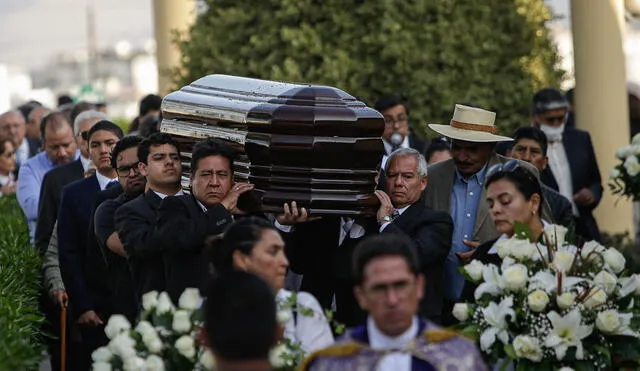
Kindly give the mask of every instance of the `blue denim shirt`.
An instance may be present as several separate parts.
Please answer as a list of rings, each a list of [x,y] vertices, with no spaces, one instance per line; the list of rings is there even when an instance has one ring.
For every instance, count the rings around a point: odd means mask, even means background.
[[[481,199],[484,181],[487,170],[486,164],[480,171],[466,179],[456,170],[454,178],[452,194],[451,195],[451,208],[450,213],[454,223],[452,246],[445,265],[445,296],[450,300],[458,300],[461,294],[464,284],[465,279],[458,270],[459,264],[459,260],[456,254],[458,252],[466,252],[471,249],[463,243],[463,240],[472,240],[474,231],[477,212]]]

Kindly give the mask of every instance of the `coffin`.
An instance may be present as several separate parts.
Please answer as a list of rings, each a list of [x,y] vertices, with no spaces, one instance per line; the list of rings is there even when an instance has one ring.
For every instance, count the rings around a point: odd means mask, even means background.
[[[223,75],[209,75],[167,95],[163,100],[161,131],[170,134],[180,142],[183,165],[183,187],[188,188],[191,152],[194,143],[204,138],[213,137],[226,142],[236,149],[239,155],[234,167],[235,181],[254,183],[255,187],[253,194],[243,198],[242,203],[248,208],[258,208],[265,212],[282,212],[284,202],[296,201],[298,205],[310,209],[311,214],[368,215],[375,215],[378,205],[374,192],[377,169],[385,150],[380,137],[384,129],[383,116],[343,91],[332,87],[278,82]]]

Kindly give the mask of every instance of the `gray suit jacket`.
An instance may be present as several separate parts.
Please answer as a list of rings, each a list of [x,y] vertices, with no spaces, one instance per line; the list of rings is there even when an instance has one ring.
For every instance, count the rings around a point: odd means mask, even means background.
[[[444,211],[450,213],[451,198],[455,173],[455,165],[452,158],[445,161],[433,164],[428,167],[428,183],[424,195],[426,205],[431,209]],[[486,191],[483,187],[483,191],[479,203],[474,227],[473,240],[482,243],[497,238],[499,234],[490,216],[489,210],[486,201]],[[512,159],[494,153],[489,160],[488,164],[488,168],[499,163],[504,163]],[[542,217],[549,222],[554,222],[549,206],[545,200],[543,207],[543,213]],[[536,168],[527,162],[521,161],[522,166],[532,171],[539,180],[539,174]]]

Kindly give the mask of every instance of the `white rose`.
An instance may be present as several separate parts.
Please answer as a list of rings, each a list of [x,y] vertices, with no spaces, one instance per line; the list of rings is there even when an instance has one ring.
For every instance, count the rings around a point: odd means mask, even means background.
[[[593,279],[594,284],[604,290],[607,295],[611,295],[615,290],[617,285],[617,281],[616,277],[609,273],[605,271],[600,271]]]
[[[110,341],[108,345],[108,349],[115,355],[119,356],[124,359],[134,356],[136,355],[135,346],[136,344],[134,338],[133,340],[127,332],[123,332],[118,335]]]
[[[212,354],[209,350],[205,349],[204,348],[199,358],[199,363],[207,370],[214,370],[215,366],[215,360]]]
[[[93,350],[92,356],[92,360],[95,362],[109,362],[113,356],[113,355],[106,346],[102,346],[104,347],[100,347],[94,351]]]
[[[198,309],[201,305],[203,300],[198,289],[194,288],[187,288],[181,295],[179,299],[179,307],[183,309],[192,310]]]
[[[609,175],[609,179],[613,180],[619,178],[621,173],[617,167],[611,169]]]
[[[506,269],[503,273],[502,276],[505,287],[506,288],[512,291],[516,291],[521,289],[525,287],[528,280],[527,267],[521,264],[514,264]]]
[[[151,353],[155,354],[159,354],[163,348],[163,344],[158,335],[154,330],[153,332],[148,332],[143,335],[142,340],[144,344]]]
[[[628,174],[633,177],[637,175],[640,171],[640,164],[636,155],[632,153],[629,153],[629,155],[625,160],[623,164],[624,167]]]
[[[555,247],[556,249],[563,246],[565,242],[565,237],[568,231],[567,227],[556,225],[550,225],[545,227],[543,231],[546,237],[545,244],[548,239],[550,246]]]
[[[281,324],[285,324],[289,322],[292,318],[292,316],[290,312],[285,310],[281,310],[277,312],[277,322]]]
[[[131,325],[124,315],[116,314],[110,317],[108,321],[107,325],[104,330],[108,338],[112,339],[122,332],[128,331],[131,327]]]
[[[502,260],[502,264],[501,265],[500,270],[504,272],[507,268],[515,264],[516,264],[516,260],[510,257],[506,257]]]
[[[545,309],[549,302],[549,297],[544,291],[540,290],[536,290],[529,294],[527,298],[528,302],[528,306],[535,312],[541,312]]]
[[[525,358],[535,362],[539,362],[542,360],[543,354],[539,341],[539,340],[533,337],[524,335],[517,335],[513,341],[513,347],[518,358]]]
[[[190,319],[190,313],[185,310],[177,310],[173,316],[172,326],[173,330],[179,333],[185,333],[191,331],[192,325]]]
[[[123,367],[124,371],[137,371],[141,370],[144,366],[145,362],[142,358],[135,356],[124,359],[124,363]]]
[[[270,351],[269,358],[269,362],[272,367],[276,369],[286,366],[286,361],[284,357],[288,352],[286,345],[280,344],[275,347]]]
[[[603,304],[607,301],[607,296],[605,292],[601,289],[597,288],[594,288],[588,295],[588,297],[585,301],[584,303],[587,308],[592,309],[599,306]]]
[[[637,274],[633,274],[633,275],[619,279],[620,285],[619,293],[620,297],[625,297],[633,293],[637,292],[640,288],[640,278]]]
[[[150,355],[146,360],[144,364],[144,369],[147,371],[163,371],[165,370],[165,366],[164,362],[161,358],[156,355]]]
[[[631,151],[631,146],[625,146],[618,148],[616,151],[616,157],[620,160],[625,160],[629,155]]]
[[[158,314],[162,314],[168,312],[172,312],[175,308],[168,295],[166,292],[162,292],[158,297],[158,302],[156,308],[156,313]]]
[[[465,271],[474,282],[476,282],[482,279],[482,275],[484,266],[480,261],[474,259],[472,262],[464,266]]]
[[[143,295],[142,298],[142,304],[144,311],[150,311],[154,309],[157,306],[158,302],[158,292],[154,290]]]
[[[580,253],[583,260],[588,261],[593,261],[599,258],[606,249],[601,244],[597,242],[592,240],[593,241],[586,242],[582,247]]]
[[[566,292],[556,297],[556,302],[560,309],[566,309],[570,307],[574,304],[575,299],[575,295],[570,292]]]
[[[496,247],[496,251],[500,258],[504,259],[506,257],[510,255],[510,243],[511,239],[502,239],[497,241],[494,245]]]
[[[465,303],[456,303],[453,308],[452,313],[454,317],[458,320],[462,322],[466,321],[469,317],[470,309],[469,305]]]
[[[195,355],[195,343],[193,338],[187,335],[184,335],[178,339],[175,343],[175,347],[181,355],[187,358],[192,359]]]
[[[565,367],[567,366],[561,368],[557,371],[576,371],[573,368],[569,367]]]
[[[640,133],[635,135],[634,135],[631,141],[631,144],[634,145],[640,145]]]
[[[599,312],[596,318],[596,327],[602,332],[606,334],[610,334],[614,332],[617,328],[621,326],[621,322],[617,311],[613,310],[604,310],[606,311]]]
[[[556,270],[563,272],[568,272],[571,268],[576,255],[568,251],[557,251],[554,255],[553,260],[553,264]]]
[[[112,371],[112,367],[110,363],[101,361],[97,362],[94,362],[92,366],[92,370],[95,371]]]
[[[156,332],[155,328],[151,324],[150,322],[143,320],[138,323],[135,329],[136,332],[143,336],[148,333],[151,332]]]
[[[606,250],[603,254],[604,261],[608,265],[612,272],[616,273],[620,273],[625,267],[626,260],[622,254],[616,249],[611,247]]]
[[[533,259],[536,254],[538,254],[538,251],[535,245],[531,243],[527,240],[519,239],[515,239],[511,245],[509,251],[510,255],[519,261],[530,260],[528,259]]]

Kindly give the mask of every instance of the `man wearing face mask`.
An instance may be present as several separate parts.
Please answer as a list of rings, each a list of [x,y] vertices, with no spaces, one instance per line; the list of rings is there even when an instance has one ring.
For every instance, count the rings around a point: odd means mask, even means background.
[[[597,224],[592,212],[601,200],[603,188],[594,150],[589,133],[578,129],[567,127],[566,123],[569,105],[563,94],[556,89],[546,88],[539,91],[534,95],[532,105],[532,125],[544,131],[548,141],[548,153],[549,165],[541,174],[541,179],[543,183],[556,190],[572,203],[573,214],[576,218],[576,233],[588,240],[595,240],[600,241],[600,235]]]

